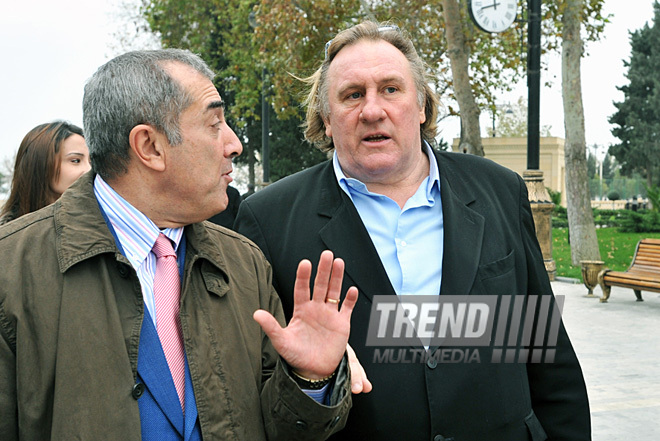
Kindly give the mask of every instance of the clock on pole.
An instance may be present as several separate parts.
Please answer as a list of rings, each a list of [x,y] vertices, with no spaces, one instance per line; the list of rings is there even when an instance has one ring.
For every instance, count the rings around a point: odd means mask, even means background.
[[[515,20],[517,12],[517,0],[468,0],[469,9],[470,15],[473,21],[481,30],[491,33],[496,33],[504,31],[512,25]]]

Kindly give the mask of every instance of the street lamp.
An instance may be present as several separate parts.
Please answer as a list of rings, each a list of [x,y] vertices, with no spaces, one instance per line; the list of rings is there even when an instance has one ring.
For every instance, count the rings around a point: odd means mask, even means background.
[[[506,109],[504,113],[507,115],[510,115],[514,113],[511,109],[510,105],[508,103],[506,104],[497,104],[493,105],[492,110],[492,137],[496,137],[496,127],[495,125],[497,110],[499,108],[505,107]]]

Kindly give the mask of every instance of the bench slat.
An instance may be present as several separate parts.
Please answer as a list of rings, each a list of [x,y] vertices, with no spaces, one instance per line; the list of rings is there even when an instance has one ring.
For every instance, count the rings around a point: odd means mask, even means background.
[[[653,285],[648,285],[644,283],[638,283],[632,284],[627,281],[618,281],[614,280],[612,281],[608,281],[607,284],[609,286],[617,286],[627,288],[647,291],[656,292],[660,292],[660,285],[657,284]]]
[[[660,286],[660,279],[649,277],[631,275],[626,273],[612,274],[608,273],[603,279],[608,282],[616,280],[621,283],[626,282],[624,283],[634,284],[638,283],[655,284]]]
[[[638,253],[635,259],[635,261],[644,260],[654,261],[659,263],[660,265],[660,253],[656,254],[658,255],[654,255],[647,253],[641,253],[643,254]]]

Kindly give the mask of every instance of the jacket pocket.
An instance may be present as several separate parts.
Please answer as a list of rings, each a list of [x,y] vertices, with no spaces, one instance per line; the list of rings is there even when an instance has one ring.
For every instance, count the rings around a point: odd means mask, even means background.
[[[548,439],[547,435],[540,422],[536,416],[533,409],[528,416],[524,420],[528,430],[531,436],[533,441],[543,441]]]
[[[515,256],[513,250],[509,254],[502,258],[495,261],[483,264],[479,266],[479,274],[481,279],[484,280],[506,274],[514,269],[515,263]]]
[[[479,266],[478,275],[483,290],[482,294],[499,295],[511,295],[519,292],[516,285],[515,268],[515,255],[512,250],[509,254],[502,258]]]

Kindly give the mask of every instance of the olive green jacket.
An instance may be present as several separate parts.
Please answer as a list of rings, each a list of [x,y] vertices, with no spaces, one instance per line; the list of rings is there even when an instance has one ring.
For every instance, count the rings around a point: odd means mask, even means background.
[[[131,392],[136,380],[139,340],[144,308],[139,280],[128,260],[119,252],[102,216],[93,193],[93,174],[89,173],[74,184],[56,203],[0,227],[0,433],[3,440],[140,440],[139,404]],[[247,239],[231,231],[206,222],[185,228],[187,243],[180,313],[185,346],[204,440],[323,439],[343,427],[351,402],[347,367],[344,359],[331,398],[332,406],[319,405],[302,392],[288,374],[286,368],[252,315],[259,307],[269,311],[284,323],[280,300],[271,285],[271,268],[257,247]]]

